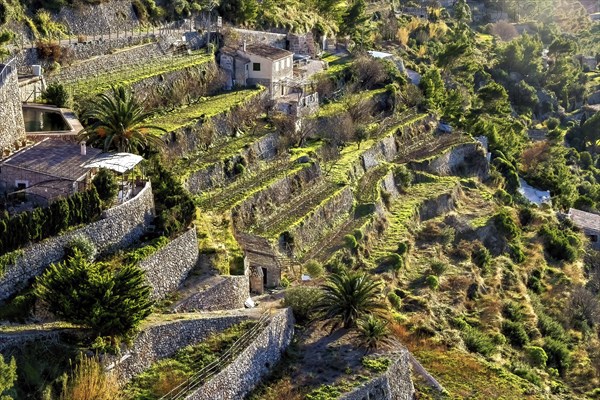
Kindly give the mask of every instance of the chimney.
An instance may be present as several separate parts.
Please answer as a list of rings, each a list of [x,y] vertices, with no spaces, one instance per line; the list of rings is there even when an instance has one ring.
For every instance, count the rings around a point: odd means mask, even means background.
[[[80,143],[81,155],[85,156],[87,153],[86,143],[87,142],[83,141]]]
[[[243,51],[245,54],[246,50],[247,43],[245,39],[243,42]]]

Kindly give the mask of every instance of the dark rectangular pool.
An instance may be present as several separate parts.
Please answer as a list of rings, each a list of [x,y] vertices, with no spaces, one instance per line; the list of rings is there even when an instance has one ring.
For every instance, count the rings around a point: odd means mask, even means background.
[[[71,131],[71,127],[67,122],[60,111],[34,107],[22,107],[25,126],[25,132],[44,132],[67,131]]]

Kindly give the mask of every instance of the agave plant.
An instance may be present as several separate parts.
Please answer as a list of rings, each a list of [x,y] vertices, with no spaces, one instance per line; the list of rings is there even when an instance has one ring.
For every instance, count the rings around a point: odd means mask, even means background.
[[[331,275],[326,283],[322,286],[323,296],[317,306],[317,310],[321,313],[321,319],[328,320],[327,325],[331,326],[333,330],[341,326],[346,329],[356,327],[358,320],[369,314],[381,314],[385,311],[385,307],[379,299],[380,288],[379,284],[371,279],[365,273],[343,273]]]
[[[101,94],[91,104],[90,109],[83,115],[86,120],[93,121],[92,125],[82,130],[79,135],[81,140],[101,146],[104,151],[115,150],[119,152],[142,152],[164,146],[164,142],[157,136],[153,135],[149,130],[153,129],[163,131],[165,129],[145,123],[153,115],[143,109],[142,103],[137,102],[131,90],[120,87],[112,87],[110,93]]]

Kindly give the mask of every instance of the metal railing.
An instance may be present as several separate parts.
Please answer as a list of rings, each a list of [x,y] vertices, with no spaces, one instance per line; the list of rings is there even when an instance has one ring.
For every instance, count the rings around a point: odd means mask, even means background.
[[[229,348],[216,360],[208,364],[185,381],[171,390],[171,391],[158,400],[179,400],[186,399],[191,392],[197,389],[208,381],[222,370],[241,354],[271,322],[271,316],[268,310],[260,318],[254,326],[247,331]]]
[[[13,65],[15,61],[14,57],[13,59],[9,60],[6,64],[4,64],[2,69],[0,72],[0,87],[4,86],[4,84],[8,78],[9,75],[12,74],[15,69],[15,66]]]

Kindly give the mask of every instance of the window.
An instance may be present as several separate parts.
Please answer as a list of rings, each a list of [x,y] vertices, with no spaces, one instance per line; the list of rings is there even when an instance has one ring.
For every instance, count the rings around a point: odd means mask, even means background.
[[[288,58],[290,57],[286,58],[285,63],[286,68],[289,68],[290,66],[290,58]]]
[[[259,63],[253,63],[253,71],[260,71],[261,69],[261,64]]]
[[[279,61],[276,61],[274,64],[275,73],[276,72],[280,71],[279,70]]]
[[[15,186],[16,186],[18,190],[22,190],[27,188],[29,185],[28,181],[22,180],[16,180],[15,182]]]

